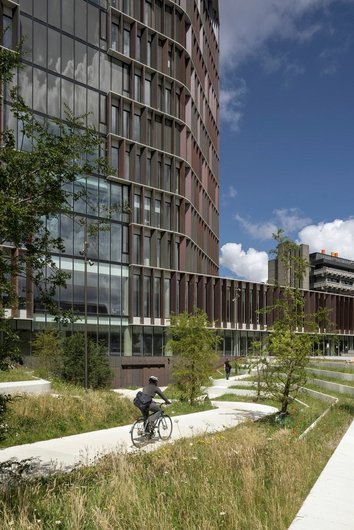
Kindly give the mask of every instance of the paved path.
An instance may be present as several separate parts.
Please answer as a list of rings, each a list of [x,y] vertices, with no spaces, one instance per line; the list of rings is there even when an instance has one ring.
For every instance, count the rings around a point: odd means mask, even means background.
[[[353,422],[341,441],[316,482],[298,513],[290,527],[289,530],[354,530],[354,422]]]
[[[78,465],[88,465],[104,454],[117,451],[122,452],[132,452],[138,450],[132,446],[130,436],[130,425],[107,429],[34,443],[16,446],[0,450],[0,462],[6,461],[10,459],[21,460],[33,458],[38,462],[38,469],[43,471],[57,469],[68,470]],[[173,427],[172,442],[183,437],[188,437],[200,434],[215,432],[238,425],[242,421],[258,419],[268,414],[275,412],[275,407],[253,403],[231,402],[213,402],[217,409],[203,412],[173,417]],[[216,384],[225,390],[219,392],[224,393],[227,387],[233,381],[221,382],[217,380]],[[135,395],[137,391],[125,390],[116,391],[130,397]],[[148,449],[158,448],[163,442],[158,441],[149,444]]]

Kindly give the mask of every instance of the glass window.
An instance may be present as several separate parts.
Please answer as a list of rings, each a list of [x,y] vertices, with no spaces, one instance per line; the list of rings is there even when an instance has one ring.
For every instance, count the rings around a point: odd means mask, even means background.
[[[87,46],[87,69],[88,83],[90,87],[95,88],[99,88],[99,51]]]
[[[151,66],[151,62],[152,48],[152,41],[150,36],[148,39],[147,45],[146,56],[146,64],[149,66]]]
[[[149,225],[150,225],[151,221],[151,198],[149,197],[145,197],[144,200],[144,224]]]
[[[140,29],[137,33],[136,50],[136,60],[141,61],[141,34]]]
[[[123,67],[123,94],[126,95],[130,96],[130,66],[124,64]]]
[[[87,3],[83,0],[75,0],[75,35],[79,38],[85,41],[87,40]],[[50,0],[48,3],[57,3]]]
[[[171,114],[171,88],[169,87],[165,87],[165,112],[169,114]]]
[[[171,168],[171,164],[169,163],[165,163],[164,168],[164,189],[168,191],[172,190],[171,189],[171,172],[172,174]]]
[[[107,109],[107,97],[102,94],[100,94],[100,123],[106,123]]]
[[[119,28],[118,24],[114,23],[112,23],[111,32],[111,45],[112,49],[117,51],[118,49],[118,44]]]
[[[170,279],[165,278],[164,281],[164,318],[169,318],[170,316]]]
[[[64,79],[62,79],[61,84],[62,103],[61,108],[61,112],[62,116],[61,116],[64,120],[65,116],[65,105],[67,105],[71,111],[73,111],[74,93],[74,86],[71,82],[67,81]]]
[[[156,243],[156,266],[159,267],[161,266],[161,239],[159,238],[157,238]]]
[[[48,114],[57,118],[60,118],[60,78],[52,75],[48,73],[48,95],[47,93],[48,101]]]
[[[48,29],[48,68],[53,71],[60,73],[61,69],[60,41],[60,33],[49,28]]]
[[[33,104],[34,110],[39,112],[46,113],[46,104],[47,82],[47,78],[46,73],[38,69],[33,68]]]
[[[174,262],[174,268],[175,270],[179,270],[179,242],[175,242]]]
[[[165,228],[169,230],[171,229],[171,203],[169,202],[165,202]]]
[[[145,182],[147,186],[151,185],[151,166],[152,162],[151,159],[151,155],[148,155],[146,161],[146,167]]]
[[[140,199],[140,195],[134,194],[134,222],[140,224],[141,222],[141,216]]]
[[[161,278],[155,276],[154,281],[154,317],[156,318],[160,318],[161,316]]]
[[[135,99],[140,102],[141,100],[141,76],[137,74],[135,74],[134,77],[134,85]]]
[[[61,65],[61,72],[64,76],[68,77],[73,78],[74,68],[74,40],[62,34],[62,44]]]
[[[119,160],[119,148],[116,146],[112,146],[111,149],[111,164],[113,169],[118,170]]]
[[[34,22],[33,29],[33,62],[39,65],[46,67],[47,65],[47,29],[44,25]]]
[[[130,133],[130,111],[126,109],[124,109],[123,112],[123,136],[127,138],[129,137]]]
[[[164,149],[169,152],[172,152],[172,121],[170,120],[165,120],[164,135]]]
[[[159,228],[160,228],[161,224],[161,200],[155,199],[155,226]]]
[[[144,239],[144,265],[146,266],[150,266],[151,256],[151,240],[150,236],[145,236]]]
[[[151,79],[149,78],[145,78],[144,95],[145,104],[151,106]]]
[[[111,118],[112,122],[111,125],[112,129],[112,133],[117,134],[118,134],[118,122],[119,110],[118,106],[114,105],[112,105],[111,112]]]
[[[12,49],[13,45],[13,20],[11,17],[4,15],[3,18],[3,35],[2,42],[3,46],[9,49]]]
[[[141,130],[141,118],[140,114],[136,113],[134,114],[133,127],[133,140],[138,141],[140,142]]]
[[[152,7],[151,0],[145,0],[144,7],[144,23],[149,26],[152,26]]]
[[[133,234],[133,262],[139,264],[140,262],[140,239],[141,241],[140,235],[137,234]]]
[[[81,82],[85,84],[87,83],[87,70],[86,66],[87,64],[87,60],[86,45],[83,44],[75,40],[75,80]]]
[[[130,149],[128,146],[125,151],[124,162],[125,179],[130,179]]]
[[[75,114],[78,116],[82,116],[87,112],[86,103],[86,88],[79,85],[75,85]],[[84,117],[83,120],[85,119]]]
[[[45,22],[47,21],[47,0],[36,0],[33,2],[34,6],[33,5],[34,9],[33,16]]]
[[[114,262],[121,262],[122,260],[122,225],[121,225],[113,223],[112,222],[110,231],[111,233],[111,260]]]
[[[130,56],[130,28],[126,27],[125,27],[123,31],[123,54],[129,56]]]
[[[133,274],[133,316],[140,316],[140,276],[135,274],[134,276]],[[133,342],[133,353],[134,351],[134,340]],[[134,333],[133,336],[134,338]]]
[[[113,91],[118,93],[121,94],[123,90],[123,70],[122,63],[113,59],[111,64],[112,74],[112,81],[111,85]]]
[[[135,161],[135,180],[136,182],[140,182],[141,180],[141,156],[140,151],[138,151],[136,152]]]
[[[148,276],[144,275],[144,317],[150,317],[151,315],[151,306],[150,308],[151,302],[150,303],[151,298],[151,280],[150,276]]]
[[[99,46],[99,12],[97,7],[92,5],[88,3],[88,35],[90,39],[90,42],[92,45]],[[72,2],[72,0],[67,1]]]
[[[68,33],[70,34],[74,34],[74,2],[71,0],[62,0],[62,29]],[[51,4],[53,2],[49,0]]]

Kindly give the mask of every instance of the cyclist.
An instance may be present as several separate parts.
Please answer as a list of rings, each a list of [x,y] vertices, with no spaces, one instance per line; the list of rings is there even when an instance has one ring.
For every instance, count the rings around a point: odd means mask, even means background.
[[[164,400],[166,404],[171,404],[170,400],[167,398],[158,386],[158,378],[155,376],[150,376],[147,385],[143,388],[142,392],[151,399],[149,406],[145,411],[142,411],[144,415],[148,420],[146,423],[146,431],[151,433],[153,426],[156,421],[161,415],[162,410],[160,405],[156,402],[152,401],[156,394]],[[149,412],[153,413],[149,416],[147,415]]]

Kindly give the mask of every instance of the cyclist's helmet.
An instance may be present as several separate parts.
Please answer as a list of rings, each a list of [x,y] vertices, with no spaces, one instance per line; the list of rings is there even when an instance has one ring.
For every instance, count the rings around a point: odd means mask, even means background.
[[[149,378],[149,382],[156,384],[158,383],[158,378],[155,376],[150,376]]]

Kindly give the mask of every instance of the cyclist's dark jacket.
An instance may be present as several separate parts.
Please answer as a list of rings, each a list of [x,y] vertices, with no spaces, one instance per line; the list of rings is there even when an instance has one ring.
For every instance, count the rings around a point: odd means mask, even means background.
[[[170,403],[168,399],[164,394],[159,387],[154,384],[150,383],[149,383],[142,389],[143,393],[147,395],[153,399],[157,393],[166,403]]]

